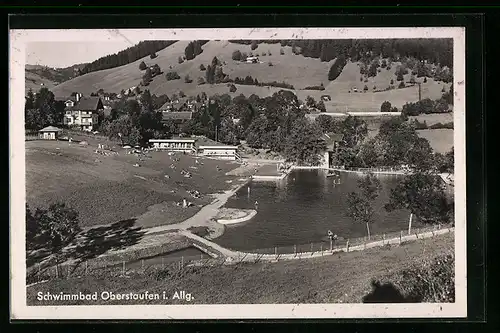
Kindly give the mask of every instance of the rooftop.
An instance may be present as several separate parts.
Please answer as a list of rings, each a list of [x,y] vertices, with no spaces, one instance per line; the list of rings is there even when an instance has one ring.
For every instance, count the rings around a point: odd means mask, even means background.
[[[89,111],[95,111],[97,110],[99,106],[99,102],[100,102],[102,107],[102,102],[100,98],[101,97],[82,97],[75,105],[74,107],[71,107],[66,110],[70,110]]]
[[[44,128],[38,131],[41,132],[59,132],[63,130],[53,126],[49,126]]]

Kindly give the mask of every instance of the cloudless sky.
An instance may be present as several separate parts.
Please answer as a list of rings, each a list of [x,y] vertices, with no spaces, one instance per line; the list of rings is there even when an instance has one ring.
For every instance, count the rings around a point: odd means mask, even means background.
[[[100,57],[116,53],[134,45],[127,41],[97,42],[77,41],[79,42],[31,42],[26,44],[26,64],[35,65],[42,65],[60,68],[68,67],[76,64],[92,62]]]

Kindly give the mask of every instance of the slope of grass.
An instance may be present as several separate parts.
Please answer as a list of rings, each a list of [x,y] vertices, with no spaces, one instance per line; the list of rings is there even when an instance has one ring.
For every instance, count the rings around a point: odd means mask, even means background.
[[[417,261],[453,251],[454,234],[446,234],[435,238],[417,241],[400,246],[376,248],[358,252],[344,253],[317,259],[285,261],[274,263],[242,264],[234,266],[187,268],[181,274],[167,271],[153,272],[146,274],[134,274],[132,278],[125,278],[110,274],[55,280],[27,288],[27,305],[89,304],[83,301],[49,302],[36,301],[37,292],[67,293],[86,292],[140,293],[147,291],[151,293],[158,293],[182,290],[192,294],[194,299],[190,304],[233,304],[244,303],[248,304],[271,303],[361,303],[363,296],[371,291],[371,279],[383,279],[400,271]],[[137,304],[141,301],[116,301],[112,302],[99,300],[90,302],[91,304]],[[150,301],[151,304],[187,304],[177,300]]]
[[[38,92],[41,88],[45,87],[49,89],[49,90],[53,90],[57,83],[48,79],[45,78],[37,74],[33,73],[29,71],[25,71],[25,95],[31,89],[34,93]]]
[[[417,131],[418,135],[428,140],[431,146],[435,152],[446,153],[450,151],[454,145],[454,130],[450,129],[426,129]]]
[[[387,100],[400,109],[405,102],[413,102],[418,100],[418,86],[381,92],[374,92],[373,87],[384,89],[388,87],[392,78],[395,86],[398,84],[394,73],[398,63],[393,63],[391,70],[382,69],[380,73],[366,82],[360,82],[359,63],[348,63],[338,78],[330,83],[327,78],[328,71],[333,61],[326,62],[293,54],[290,47],[282,47],[278,44],[260,44],[258,48],[252,51],[249,45],[234,44],[227,41],[210,41],[203,46],[203,52],[191,60],[178,64],[178,57],[184,55],[184,50],[189,41],[180,41],[156,53],[158,57],[152,60],[147,57],[127,65],[111,69],[90,73],[63,83],[53,89],[56,96],[67,95],[77,91],[87,95],[101,88],[108,92],[117,92],[140,84],[143,73],[138,67],[142,60],[148,65],[158,64],[165,73],[154,78],[148,87],[152,94],[177,94],[182,91],[189,96],[195,96],[204,92],[209,95],[228,93],[233,96],[243,93],[247,96],[254,94],[264,97],[271,95],[281,88],[237,85],[237,91],[230,94],[228,84],[197,85],[198,77],[205,77],[205,72],[199,69],[201,64],[207,66],[215,56],[224,64],[223,70],[230,78],[251,76],[261,82],[283,81],[293,85],[296,90],[294,91],[301,100],[305,100],[308,95],[313,96],[317,101],[324,94],[330,94],[333,100],[325,103],[328,112],[357,111],[379,111],[381,103]],[[441,96],[442,83],[437,83],[429,78],[427,83],[422,84],[422,97],[435,99]],[[249,64],[232,60],[232,53],[236,50],[258,56],[263,63]],[[176,71],[182,79],[167,81],[164,74],[170,71]],[[326,86],[324,91],[302,90],[308,86],[318,86],[322,83]],[[187,75],[192,79],[192,83],[186,83],[183,78]],[[355,86],[360,93],[349,93]],[[369,89],[367,93],[362,92],[365,84]],[[409,81],[411,75],[406,75],[405,80]],[[280,49],[284,50],[285,54],[280,56]]]
[[[78,211],[82,226],[104,225],[124,219],[138,217],[137,223],[144,227],[180,222],[193,215],[199,210],[198,206],[183,209],[175,204],[185,198],[197,205],[204,205],[211,201],[210,194],[230,188],[226,181],[235,177],[224,176],[226,172],[236,167],[234,163],[211,160],[203,160],[204,165],[195,165],[193,157],[186,155],[170,156],[165,152],[152,153],[144,161],[140,161],[133,155],[128,155],[120,148],[114,149],[120,153],[116,156],[104,156],[94,153],[97,145],[82,147],[77,144],[60,141],[26,141],[26,194],[28,204],[37,207],[45,206],[58,201],[63,201]],[[197,190],[204,195],[201,199],[192,198],[187,190]],[[192,173],[192,178],[184,178],[181,173],[182,168]],[[223,170],[219,172],[215,171],[217,164]],[[139,163],[141,167],[134,167],[134,163]],[[171,163],[175,165],[175,169],[170,168]]]

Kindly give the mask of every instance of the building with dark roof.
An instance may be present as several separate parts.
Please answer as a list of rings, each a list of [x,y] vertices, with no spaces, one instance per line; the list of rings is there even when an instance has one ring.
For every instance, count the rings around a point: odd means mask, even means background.
[[[91,131],[98,122],[98,112],[104,110],[104,106],[102,101],[100,97],[81,97],[78,93],[74,102],[75,103],[71,103],[72,100],[67,100],[66,105],[64,117],[64,123],[65,125],[78,127],[82,130],[87,131]]]

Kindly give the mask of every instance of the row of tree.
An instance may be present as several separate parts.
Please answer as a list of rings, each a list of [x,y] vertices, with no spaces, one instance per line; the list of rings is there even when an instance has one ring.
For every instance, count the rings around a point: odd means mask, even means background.
[[[35,95],[30,88],[25,99],[25,128],[29,130],[39,130],[47,126],[62,123],[63,121],[65,105],[63,101],[56,101],[53,93],[43,86]]]
[[[324,61],[330,61],[341,55],[354,61],[361,61],[367,63],[376,57],[396,59],[397,60],[404,57],[410,57],[419,60],[426,60],[431,63],[453,68],[453,39],[435,38],[427,39],[351,39],[329,40],[306,40],[302,39],[286,40],[259,40],[255,41],[245,40],[231,40],[230,42],[242,44],[263,43],[274,44],[279,43],[283,46],[291,46],[295,54],[301,54],[306,57],[318,58]]]
[[[191,60],[195,58],[195,57],[203,52],[202,46],[209,41],[196,40],[194,41],[189,42],[185,49],[185,59],[187,60]]]
[[[79,75],[81,75],[96,71],[122,66],[133,62],[146,56],[156,54],[154,53],[169,46],[177,41],[159,41],[150,40],[148,41],[143,41],[118,53],[102,57],[88,64],[79,71]]]

